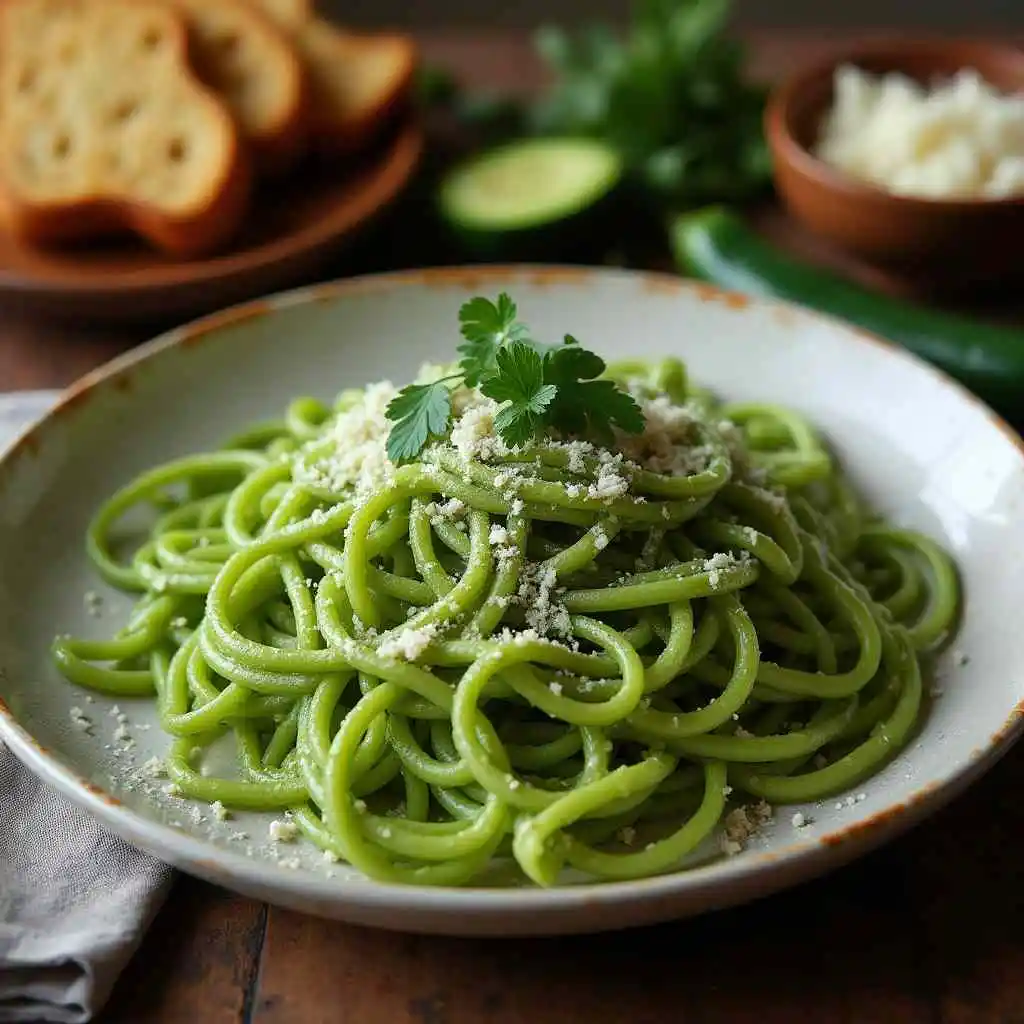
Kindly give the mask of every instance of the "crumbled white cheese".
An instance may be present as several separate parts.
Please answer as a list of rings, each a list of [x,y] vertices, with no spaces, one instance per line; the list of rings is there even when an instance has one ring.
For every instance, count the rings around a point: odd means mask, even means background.
[[[834,74],[834,102],[825,117],[814,151],[820,158],[849,175],[865,180],[896,194],[933,198],[1009,197],[1024,193],[1024,95],[1003,93],[973,69],[965,68],[948,78],[922,84],[901,73],[874,74],[852,65],[841,65]]]
[[[731,856],[741,851],[747,841],[772,818],[773,810],[768,803],[761,799],[757,804],[735,808],[724,817],[724,834],[721,844],[723,851]]]
[[[718,552],[704,561],[702,566],[703,570],[708,573],[708,580],[712,589],[716,589],[721,585],[722,571],[737,564],[735,557],[727,552]]]
[[[91,733],[93,726],[92,721],[79,706],[75,706],[70,709],[69,716],[72,723],[76,728],[86,733]]]
[[[705,469],[713,448],[694,444],[695,425],[698,418],[690,407],[673,403],[665,394],[651,398],[639,397],[638,402],[645,417],[645,425],[642,433],[635,435],[616,433],[617,446],[626,459],[648,471],[671,476],[686,476]]]
[[[477,403],[468,407],[456,421],[451,431],[450,442],[463,459],[486,461],[508,455],[510,449],[495,431],[494,418],[499,410],[499,404],[491,399],[481,398]]]
[[[272,842],[293,842],[298,833],[298,827],[293,821],[276,819],[269,823],[269,836]]]
[[[619,468],[615,463],[609,462],[600,465],[597,477],[587,490],[588,497],[609,503],[625,495],[629,488],[629,481],[619,472]]]
[[[319,438],[299,452],[294,464],[293,474],[295,481],[338,493],[354,491],[358,497],[368,496],[386,485],[395,470],[387,456],[386,443],[391,424],[386,415],[387,406],[397,393],[392,382],[384,381],[368,385],[355,402],[338,414],[327,434],[328,452],[307,464],[311,448],[319,452],[324,442]]]
[[[540,563],[529,563],[523,566],[517,597],[518,602],[523,608],[527,627],[541,637],[553,635],[568,636],[571,630],[570,616],[564,607],[553,596],[557,581],[555,569],[551,566]]]
[[[211,810],[215,818],[220,821],[224,821],[231,817],[230,812],[220,800],[211,803]]]
[[[400,629],[392,636],[383,641],[376,651],[381,657],[392,660],[399,659],[409,662],[415,661],[429,645],[437,634],[438,628],[436,624],[429,623],[418,627],[405,627]]]
[[[433,503],[427,506],[427,513],[433,518],[438,518],[444,520],[449,520],[454,519],[464,513],[466,509],[465,503],[461,500],[457,498],[452,498],[439,504]]]

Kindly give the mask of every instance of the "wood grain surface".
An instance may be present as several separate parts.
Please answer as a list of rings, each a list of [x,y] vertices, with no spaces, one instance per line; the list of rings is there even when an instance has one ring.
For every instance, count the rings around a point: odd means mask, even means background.
[[[1013,1024],[1024,1021],[1024,883],[1020,852],[1024,833],[1019,795],[1024,787],[1024,754],[1011,754],[964,798],[904,839],[829,877],[745,907],[665,926],[584,938],[480,941],[432,938],[368,931],[271,908],[182,876],[99,1019],[109,1024],[558,1024],[789,1024]],[[0,309],[0,387],[7,390],[62,386],[156,330],[127,332],[67,328],[5,316]],[[541,74],[522,37],[438,34],[423,39],[426,55],[456,67],[472,85],[520,89],[537,85]],[[756,37],[756,71],[770,77],[840,41],[790,35]],[[398,251],[385,235],[332,268],[332,275],[422,261],[413,251]],[[865,276],[794,229],[774,210],[760,216],[761,228],[803,254]],[[989,310],[999,316],[1019,316],[1019,304]]]

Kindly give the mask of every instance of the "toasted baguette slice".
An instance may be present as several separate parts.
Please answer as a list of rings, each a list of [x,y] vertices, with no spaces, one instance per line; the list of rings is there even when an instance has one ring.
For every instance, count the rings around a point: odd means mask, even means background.
[[[246,141],[251,145],[260,169],[280,171],[293,164],[302,151],[308,136],[308,95],[305,66],[286,34],[270,17],[242,0],[172,0],[186,14],[193,62],[203,81],[216,91],[230,109]]]
[[[326,152],[350,151],[365,145],[395,110],[401,107],[409,96],[417,59],[416,47],[410,37],[394,34],[358,34],[344,31],[316,16],[309,0],[254,0],[271,18],[292,35],[307,66],[312,86],[312,130],[315,147]]]
[[[278,25],[287,30],[294,30],[313,20],[315,16],[310,0],[254,0],[255,4],[263,10]]]
[[[188,66],[186,25],[173,8],[149,0],[8,0],[0,6],[0,187],[12,233],[28,243],[43,243],[131,231],[171,254],[187,257],[217,248],[238,228],[247,206],[251,171],[232,117],[221,102],[196,79]]]
[[[340,31],[325,21],[318,19],[306,24],[298,36],[298,44],[309,69],[313,96],[311,116],[314,145],[323,152],[351,151],[365,145],[408,98],[416,64],[416,49],[411,39],[401,35],[359,35]]]

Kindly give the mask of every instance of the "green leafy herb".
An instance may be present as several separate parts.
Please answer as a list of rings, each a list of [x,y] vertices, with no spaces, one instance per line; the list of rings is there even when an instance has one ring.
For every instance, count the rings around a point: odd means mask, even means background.
[[[495,304],[483,297],[472,298],[461,307],[459,315],[461,332],[467,343],[457,347],[462,356],[460,364],[466,385],[474,388],[493,368],[496,354],[501,345],[507,342],[522,340],[528,335],[525,325],[517,322],[517,307],[507,294],[501,293]]]
[[[500,402],[509,402],[495,417],[495,426],[499,434],[509,445],[523,445],[541,428],[545,411],[555,398],[558,390],[553,384],[544,382],[544,360],[535,349],[521,341],[515,341],[498,350],[495,357],[495,370],[483,379],[480,392]]]
[[[535,36],[535,48],[550,70],[551,83],[537,99],[526,104],[514,96],[497,96],[460,88],[436,71],[427,78],[421,92],[451,112],[475,145],[490,145],[530,135],[583,135],[599,139],[621,152],[635,196],[654,214],[690,205],[745,201],[769,190],[772,164],[761,124],[767,90],[745,78],[745,50],[727,30],[732,0],[633,0],[631,21],[624,36],[603,23],[588,24],[571,34],[555,26],[542,27]]]
[[[446,378],[428,384],[410,385],[401,390],[389,404],[386,411],[387,418],[395,421],[387,439],[387,453],[390,460],[396,464],[419,454],[431,436],[441,436],[447,431],[451,415],[450,393]]]
[[[480,389],[482,394],[502,404],[495,418],[495,429],[508,446],[522,446],[551,429],[570,435],[587,435],[597,439],[611,438],[613,426],[630,433],[642,432],[645,418],[635,400],[612,380],[598,379],[606,368],[604,361],[567,334],[562,346],[547,346],[529,337],[528,328],[517,320],[516,304],[504,292],[494,302],[479,296],[462,305],[459,315],[464,344],[459,346],[461,371],[428,384],[409,385],[397,394],[385,412],[394,423],[387,441],[387,454],[395,464],[416,457],[431,438],[443,437],[451,423],[450,387],[457,382]]]
[[[770,163],[761,125],[765,91],[748,83],[743,77],[743,51],[725,32],[730,0],[635,0],[630,30],[622,42],[606,26],[594,25],[571,37],[558,28],[541,29],[536,46],[555,74],[553,85],[532,110],[533,129],[545,134],[583,134],[599,138],[621,150],[632,176],[657,203],[673,205],[745,199],[765,189],[770,179]]]
[[[566,334],[564,346],[549,351],[545,359],[545,379],[555,386],[557,396],[550,413],[551,424],[564,433],[593,435],[598,440],[608,439],[612,424],[627,433],[640,433],[644,427],[644,417],[635,400],[610,380],[594,380],[606,370],[605,362],[594,353],[581,347],[574,337]]]

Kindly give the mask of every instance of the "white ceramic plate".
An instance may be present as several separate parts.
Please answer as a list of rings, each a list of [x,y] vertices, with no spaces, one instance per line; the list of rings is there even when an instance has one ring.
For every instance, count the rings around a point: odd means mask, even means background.
[[[395,274],[318,287],[233,309],[160,338],[85,379],[0,461],[0,696],[0,736],[36,771],[129,840],[189,872],[255,896],[320,915],[406,930],[471,934],[518,934],[600,930],[686,915],[760,896],[832,868],[887,840],[952,798],[1004,753],[1019,731],[1024,685],[1024,632],[1016,621],[1024,588],[1024,455],[1020,439],[957,385],[900,351],[811,313],[745,300],[671,278],[606,270],[480,268]],[[115,739],[119,712],[63,683],[49,663],[48,646],[55,631],[104,635],[120,624],[127,600],[108,592],[99,620],[86,613],[83,594],[99,587],[83,555],[82,534],[96,503],[137,472],[159,460],[210,447],[244,424],[277,412],[296,393],[331,397],[339,388],[387,377],[404,382],[423,359],[450,357],[457,338],[457,309],[468,295],[509,290],[541,337],[570,331],[608,357],[677,354],[687,359],[694,377],[735,398],[788,402],[819,423],[860,485],[887,515],[945,540],[962,568],[967,599],[962,634],[939,674],[942,689],[917,740],[851,798],[786,810],[739,855],[669,876],[635,882],[558,888],[435,890],[377,884],[323,861],[313,850],[267,842],[267,817],[244,816],[225,822],[166,794],[134,769],[167,746],[148,703],[121,703],[133,748]],[[71,727],[70,708],[80,706],[95,724],[92,736]],[[796,809],[813,821],[799,830],[790,821]]]

